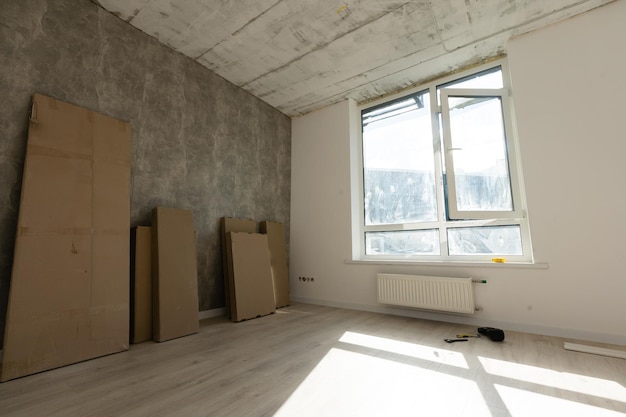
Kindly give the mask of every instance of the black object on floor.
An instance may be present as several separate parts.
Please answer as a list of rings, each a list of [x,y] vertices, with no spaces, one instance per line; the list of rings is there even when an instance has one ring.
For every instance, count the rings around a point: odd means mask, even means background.
[[[493,341],[500,342],[498,341],[503,341],[505,337],[503,330],[491,327],[479,327],[478,329],[478,333],[483,335],[489,338]]]

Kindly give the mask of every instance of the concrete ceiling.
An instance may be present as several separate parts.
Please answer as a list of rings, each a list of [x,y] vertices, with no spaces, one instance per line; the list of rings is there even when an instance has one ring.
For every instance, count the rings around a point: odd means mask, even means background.
[[[316,0],[93,0],[139,29],[194,60],[288,115],[300,115],[350,97],[359,102],[382,96],[504,53],[508,39],[614,1],[608,0]]]

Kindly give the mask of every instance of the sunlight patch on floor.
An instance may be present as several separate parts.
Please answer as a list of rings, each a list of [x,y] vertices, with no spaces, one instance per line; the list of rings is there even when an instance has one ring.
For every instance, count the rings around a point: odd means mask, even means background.
[[[469,368],[463,354],[449,350],[436,348],[407,342],[405,342],[348,331],[343,334],[339,341],[364,347],[372,348],[392,353],[400,354],[406,356],[467,369]]]
[[[309,417],[331,416],[354,417],[407,416],[423,415],[431,417],[440,417],[461,416],[466,406],[471,405],[473,411],[471,415],[492,417],[477,385],[474,381],[440,372],[359,353],[333,348],[328,353],[276,413],[275,417]]]
[[[626,404],[626,387],[615,381],[480,356],[466,356],[460,352],[354,332],[347,331],[338,339],[339,344],[328,352],[276,413],[273,417],[318,417],[322,416],[353,417],[405,416],[452,417],[533,417],[548,416],[587,417],[626,417],[620,404]]]
[[[496,389],[506,406],[512,417],[562,416],[573,417],[624,417],[626,414],[619,412],[559,398],[501,385],[495,384]]]
[[[617,382],[581,375],[564,372],[560,372],[549,369],[521,364],[495,359],[487,358],[479,356],[478,358],[486,372],[490,374],[504,377],[519,381],[527,382],[599,397],[624,402],[626,403],[626,388]]]

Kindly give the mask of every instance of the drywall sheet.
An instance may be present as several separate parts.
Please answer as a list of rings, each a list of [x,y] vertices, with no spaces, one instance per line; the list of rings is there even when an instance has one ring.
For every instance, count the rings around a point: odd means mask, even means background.
[[[130,343],[138,343],[152,339],[152,301],[151,248],[151,228],[148,226],[137,226],[131,230],[131,260],[130,311]]]
[[[233,317],[233,310],[236,310],[236,302],[234,290],[230,284],[232,280],[232,266],[229,261],[228,263],[226,237],[229,232],[236,232],[257,233],[257,225],[254,220],[223,217],[220,222],[222,249],[223,273],[225,296],[225,310],[228,317]]]
[[[4,381],[127,349],[129,338],[129,289],[130,163],[131,130],[129,124],[92,111],[45,96],[34,94],[24,170],[10,290],[2,368],[0,379]]]
[[[267,235],[255,233],[229,232],[227,236],[227,247],[228,261],[232,266],[232,280],[231,285],[234,290],[236,307],[232,312],[231,320],[236,322],[275,313],[275,305],[271,272],[270,258]]]
[[[289,305],[289,278],[288,271],[287,254],[284,225],[280,223],[264,221],[260,225],[260,231],[268,236],[269,250],[275,301],[276,308],[280,308]]]
[[[199,329],[199,315],[196,243],[192,211],[173,208],[155,207],[152,213],[152,233],[153,285],[152,289],[153,299],[153,340],[160,342],[196,333]]]

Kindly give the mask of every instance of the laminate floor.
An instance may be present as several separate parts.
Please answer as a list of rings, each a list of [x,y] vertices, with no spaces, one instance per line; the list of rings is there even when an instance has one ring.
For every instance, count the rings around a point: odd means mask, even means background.
[[[466,342],[448,344],[442,339],[477,330],[468,326],[296,303],[269,316],[238,323],[220,317],[201,321],[199,334],[161,343],[146,342],[133,346],[127,351],[0,384],[0,417],[69,416],[158,416],[313,417],[426,416],[430,417],[579,416],[589,417],[626,416],[626,360],[563,350],[564,339],[506,331],[506,341],[498,343],[484,338],[471,338]]]

